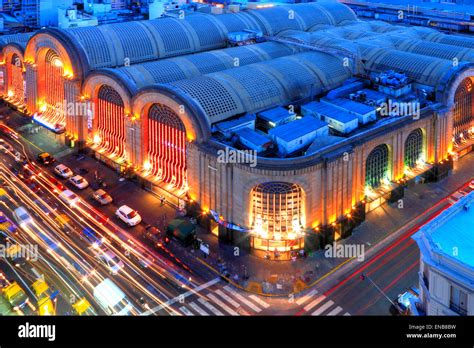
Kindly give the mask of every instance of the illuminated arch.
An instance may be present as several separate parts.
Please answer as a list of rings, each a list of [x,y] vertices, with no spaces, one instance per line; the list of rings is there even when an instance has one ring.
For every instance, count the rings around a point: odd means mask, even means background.
[[[150,169],[154,175],[164,182],[169,183],[181,189],[187,187],[186,166],[186,130],[184,125],[174,110],[163,104],[155,103],[150,106],[148,110],[148,116],[146,119],[148,132],[146,139],[145,147]]]
[[[382,144],[377,146],[371,151],[366,160],[365,185],[371,188],[375,188],[379,187],[382,183],[384,179],[388,179],[390,175],[390,151],[388,145]]]
[[[124,102],[120,94],[112,87],[108,85],[102,85],[98,90],[96,99],[95,100],[95,119],[94,123],[96,127],[96,131],[94,141],[101,148],[109,154],[119,157],[123,157],[125,154],[125,144],[126,140],[125,121],[126,115]]]
[[[280,251],[285,251],[302,248],[302,236],[301,229],[303,225],[304,215],[304,194],[301,186],[292,183],[275,181],[263,183],[256,185],[251,191],[251,222],[254,233],[252,244],[255,249],[274,251],[276,249]]]
[[[5,92],[9,101],[14,104],[20,106],[24,106],[25,94],[25,78],[24,74],[25,70],[23,56],[23,50],[15,44],[9,44],[3,48],[2,53],[6,68],[5,70],[6,74],[5,80],[6,80]]]
[[[454,95],[453,122],[453,141],[455,146],[459,145],[469,138],[474,137],[474,79],[470,77],[466,77],[458,86]]]
[[[419,128],[412,131],[407,137],[405,141],[404,150],[404,163],[406,167],[410,168],[414,168],[418,165],[420,161],[424,159],[424,134],[421,128]]]

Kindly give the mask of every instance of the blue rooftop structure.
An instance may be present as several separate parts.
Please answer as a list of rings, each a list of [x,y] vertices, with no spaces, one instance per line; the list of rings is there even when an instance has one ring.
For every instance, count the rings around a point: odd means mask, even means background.
[[[280,124],[288,122],[294,119],[295,119],[296,115],[292,113],[287,109],[283,107],[276,107],[271,109],[263,111],[258,113],[258,117],[266,121],[270,122],[274,124],[273,126],[277,126]]]
[[[354,115],[350,113],[337,108],[329,104],[313,101],[303,106],[307,111],[311,111],[334,119],[344,123],[350,122],[359,119]]]
[[[331,100],[326,102],[345,109],[350,110],[356,113],[361,114],[366,114],[374,111],[375,109],[374,107],[361,103],[345,98],[339,98]]]
[[[239,136],[241,142],[246,146],[259,152],[265,150],[272,142],[268,137],[258,132],[248,128],[242,128],[235,132],[236,135]]]
[[[321,129],[327,128],[328,124],[313,117],[308,116],[280,126],[274,128],[268,131],[273,136],[277,137],[287,142],[290,142],[301,137],[305,136],[305,135]]]

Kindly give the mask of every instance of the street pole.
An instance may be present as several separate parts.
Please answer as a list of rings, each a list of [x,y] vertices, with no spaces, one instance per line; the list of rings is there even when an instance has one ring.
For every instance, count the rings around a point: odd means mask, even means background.
[[[380,287],[372,280],[369,276],[362,273],[360,276],[361,280],[368,279],[374,286],[389,302],[400,312],[402,312],[402,311],[398,304],[392,301]]]

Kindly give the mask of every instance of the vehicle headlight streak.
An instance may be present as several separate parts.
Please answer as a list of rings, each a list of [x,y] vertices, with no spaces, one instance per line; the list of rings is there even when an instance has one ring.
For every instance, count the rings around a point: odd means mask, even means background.
[[[68,215],[72,216],[75,222],[84,221],[84,216],[94,225],[105,232],[108,237],[122,244],[125,244],[111,230],[100,224],[90,216],[90,212],[86,211],[82,206],[88,207],[82,203],[75,209],[71,209],[60,200]],[[107,247],[114,251],[131,269],[135,273],[143,279],[154,288],[161,292],[165,298],[170,298],[164,293],[168,291],[161,286],[133,263],[129,261],[127,257],[119,250],[106,241]],[[41,203],[54,213],[50,215],[46,215],[41,209],[37,208],[37,213],[43,216],[44,222],[48,222],[49,226],[61,236],[64,232],[57,227],[56,223],[52,218],[59,215],[55,210],[47,205],[43,200],[38,197]],[[127,282],[132,284],[143,292],[149,297],[158,303],[164,303],[160,299],[141,284],[136,281],[136,279],[126,272],[121,272],[127,278]],[[38,184],[56,197],[55,192],[57,192],[56,188],[51,188],[52,184],[46,180],[47,174],[43,172],[34,179]],[[170,280],[174,279],[172,275],[166,270],[157,266],[156,264],[151,264],[149,269],[157,274],[162,278],[166,278]],[[69,238],[58,246],[72,258],[71,252],[63,246],[76,244]],[[9,175],[13,177],[13,173],[7,168],[3,168]],[[35,203],[27,197],[28,202],[30,206],[35,206]],[[141,256],[133,249],[129,250],[136,256]],[[116,226],[107,221],[107,223],[113,225],[115,230],[121,230]],[[98,231],[88,223],[88,227],[93,228],[96,232]],[[167,308],[169,310],[175,312],[175,309]],[[155,254],[154,259],[160,259]],[[85,253],[86,258],[91,256]],[[22,183],[25,187],[27,192],[29,189]],[[149,252],[150,256],[155,253]],[[163,273],[168,275],[167,278]]]

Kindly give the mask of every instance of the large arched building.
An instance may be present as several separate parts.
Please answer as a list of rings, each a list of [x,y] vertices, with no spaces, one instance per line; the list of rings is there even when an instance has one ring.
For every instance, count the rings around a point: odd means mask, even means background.
[[[377,21],[361,22],[347,6],[334,2],[317,2],[244,11],[219,15],[202,14],[64,30],[48,29],[37,32],[26,43],[5,43],[2,50],[3,97],[11,99],[39,122],[51,128],[65,127],[68,141],[92,148],[100,157],[119,166],[132,166],[144,182],[163,187],[195,203],[217,221],[221,238],[262,251],[276,249],[286,252],[347,236],[373,206],[387,200],[397,200],[410,180],[437,179],[451,169],[453,154],[471,151],[474,137],[474,40],[421,28],[396,26]],[[255,163],[222,159],[221,154],[230,149],[242,154],[247,149],[259,149]],[[250,34],[265,37],[266,42],[228,47],[228,37]],[[418,105],[419,111],[405,114],[381,114],[387,105]],[[21,69],[11,67],[14,56],[19,57]],[[287,109],[288,115],[275,116],[279,107]],[[323,111],[309,112],[313,106]],[[270,109],[270,120],[264,113]]]

